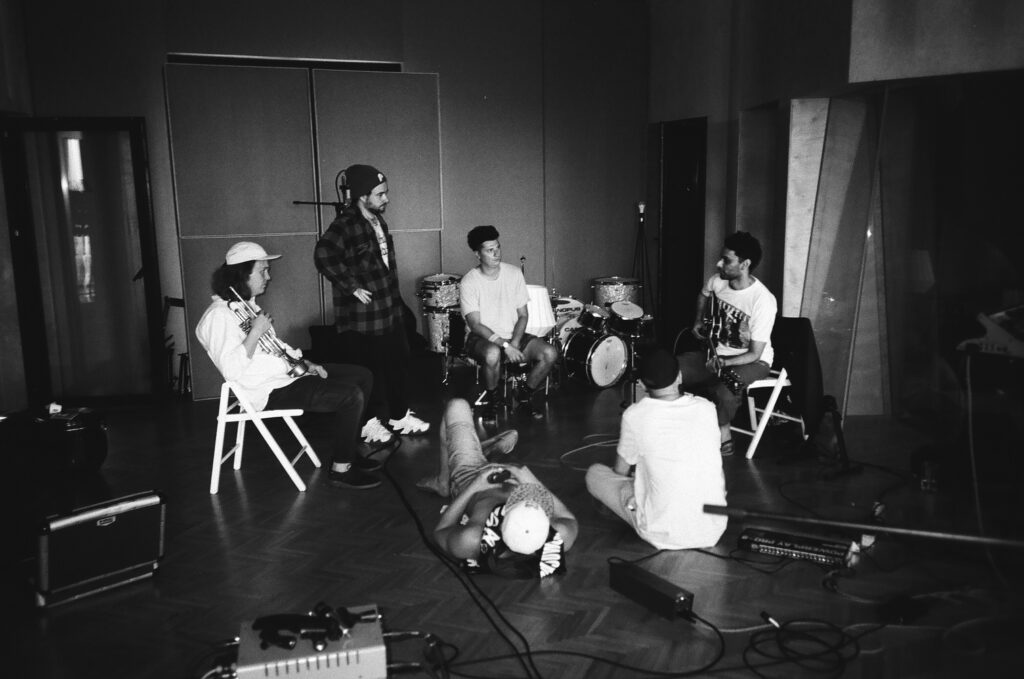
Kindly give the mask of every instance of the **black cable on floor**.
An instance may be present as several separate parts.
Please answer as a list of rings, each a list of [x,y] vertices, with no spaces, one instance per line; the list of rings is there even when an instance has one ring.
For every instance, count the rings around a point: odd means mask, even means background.
[[[428,549],[456,578],[469,595],[471,599],[502,639],[513,651],[515,657],[525,672],[528,679],[543,679],[541,674],[534,664],[529,643],[519,630],[505,617],[494,603],[472,578],[462,573],[459,562],[450,557],[434,544],[427,534],[422,522],[405,495],[399,484],[389,472],[385,463],[381,470],[393,487],[399,499],[411,517],[423,543]],[[521,651],[493,618],[487,606],[493,609],[495,616],[519,639],[525,650]],[[395,451],[402,445],[399,441]]]

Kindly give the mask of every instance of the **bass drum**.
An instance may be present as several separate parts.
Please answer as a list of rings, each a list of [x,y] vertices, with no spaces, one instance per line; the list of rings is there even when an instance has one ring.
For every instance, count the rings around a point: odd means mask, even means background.
[[[628,359],[627,347],[621,338],[613,335],[597,334],[585,328],[580,328],[571,333],[564,345],[563,359],[568,377],[577,377],[598,388],[607,388],[619,381],[626,372]]]

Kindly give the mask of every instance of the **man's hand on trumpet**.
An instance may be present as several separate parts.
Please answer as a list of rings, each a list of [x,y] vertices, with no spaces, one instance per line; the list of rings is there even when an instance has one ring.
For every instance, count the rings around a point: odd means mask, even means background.
[[[327,371],[320,365],[304,359],[304,362],[306,365],[309,373],[317,376],[323,378],[327,378]]]
[[[250,358],[252,357],[262,336],[273,329],[273,322],[271,317],[262,311],[252,318],[250,328],[243,343]]]

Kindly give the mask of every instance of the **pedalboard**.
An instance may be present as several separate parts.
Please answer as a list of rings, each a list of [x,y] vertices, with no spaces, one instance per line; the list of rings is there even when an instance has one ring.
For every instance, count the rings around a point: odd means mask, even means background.
[[[631,562],[621,561],[614,561],[609,563],[609,583],[612,589],[630,598],[666,618],[688,617],[692,610],[694,594],[685,589],[677,586]]]
[[[387,659],[380,612],[376,605],[333,610],[320,604],[310,615],[296,614],[271,615],[241,624],[236,675],[239,679],[275,677],[291,677],[297,679],[387,679]]]

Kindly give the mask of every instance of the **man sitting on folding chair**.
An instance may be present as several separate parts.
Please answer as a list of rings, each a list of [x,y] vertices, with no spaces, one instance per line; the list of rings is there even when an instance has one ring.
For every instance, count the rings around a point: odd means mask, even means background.
[[[380,463],[364,457],[366,445],[358,441],[359,425],[373,382],[372,374],[361,366],[342,364],[319,365],[303,358],[300,352],[276,337],[271,317],[256,304],[255,299],[265,292],[271,278],[269,261],[282,255],[268,255],[259,244],[239,241],[228,250],[224,262],[212,275],[213,298],[196,327],[196,335],[225,380],[235,383],[257,410],[300,409],[307,412],[332,414],[332,441],[334,452],[329,478],[333,485],[354,489],[369,489],[380,485],[380,479],[370,472],[380,468]]]
[[[736,232],[725,238],[716,273],[709,279],[698,296],[696,317],[692,329],[693,335],[705,344],[704,350],[683,352],[678,358],[683,378],[682,389],[710,399],[716,406],[721,434],[721,454],[730,455],[734,452],[730,424],[741,403],[746,386],[769,375],[774,353],[771,343],[771,336],[777,312],[777,299],[751,272],[761,260],[761,246],[756,238],[745,232]]]

